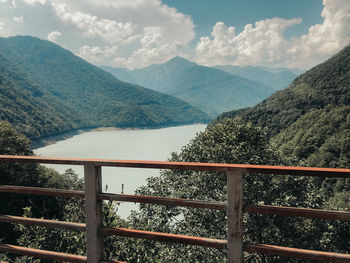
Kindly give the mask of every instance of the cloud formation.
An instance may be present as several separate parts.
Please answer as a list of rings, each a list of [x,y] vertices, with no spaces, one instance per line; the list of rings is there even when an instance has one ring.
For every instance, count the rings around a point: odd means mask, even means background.
[[[54,31],[50,33],[49,33],[47,37],[48,40],[52,42],[55,42],[56,44],[56,39],[63,34],[58,31]]]
[[[170,58],[179,54],[186,48],[195,35],[193,22],[191,18],[166,5],[162,4],[161,0],[120,0],[116,1],[110,0],[72,0],[0,0],[0,36],[8,36],[21,34],[38,36],[60,44],[92,63],[101,64],[107,64],[113,66],[126,66],[130,68],[143,67],[150,64],[163,62]]]
[[[92,63],[99,65],[103,64],[118,67],[138,68],[157,63],[161,63],[177,55],[183,56],[204,65],[250,65],[283,66],[306,68],[316,65],[334,54],[350,42],[350,0],[323,0],[324,8],[322,12],[323,22],[310,27],[305,35],[288,39],[284,36],[287,29],[302,22],[301,18],[285,19],[276,17],[255,22],[254,24],[247,24],[241,32],[237,32],[234,26],[226,25],[222,22],[218,22],[214,25],[211,35],[201,37],[194,50],[189,47],[189,43],[195,38],[195,26],[190,16],[183,14],[177,10],[166,5],[160,0],[73,0],[0,0],[0,36],[23,35],[31,35],[52,41],[68,49]]]
[[[285,30],[294,25],[301,23],[301,19],[296,18],[288,20],[280,18],[267,19],[256,22],[255,25],[250,24],[246,25],[241,33],[235,34],[235,27],[227,27],[223,22],[219,22],[214,26],[210,37],[201,37],[196,48],[196,62],[207,65],[259,65],[284,66],[304,68],[308,68],[323,61],[331,55],[350,43],[350,1],[346,0],[323,0],[324,8],[321,15],[324,19],[323,23],[315,25],[309,28],[308,33],[298,38],[286,39],[284,35]]]

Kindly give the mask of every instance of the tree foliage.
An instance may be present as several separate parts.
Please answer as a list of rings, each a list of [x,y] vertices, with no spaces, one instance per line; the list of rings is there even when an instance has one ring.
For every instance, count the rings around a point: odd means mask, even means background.
[[[83,185],[81,180],[78,179],[76,175],[69,171],[63,175],[55,171],[36,164],[12,163],[0,162],[0,185],[8,185],[40,187],[46,187],[70,189],[82,189]],[[0,209],[2,214],[7,214],[11,215],[22,216],[26,207],[31,207],[31,214],[35,217],[43,217],[47,219],[56,218],[62,218],[64,208],[66,205],[66,200],[62,198],[28,195],[23,195],[8,193],[0,193]],[[15,155],[34,155],[30,148],[30,141],[24,135],[18,134],[8,122],[0,122],[0,154]],[[10,224],[1,223],[0,232],[0,239],[11,244],[15,244],[17,239],[22,234]]]
[[[264,130],[245,123],[239,119],[228,119],[200,133],[179,153],[172,153],[170,161],[222,163],[265,164],[289,164],[290,162],[281,158],[268,142],[265,135]],[[129,219],[133,227],[160,232],[166,232],[222,239],[226,239],[226,213],[203,209],[191,209],[176,207],[169,207],[150,205],[140,205],[141,213],[133,213]],[[148,179],[147,185],[138,189],[138,194],[175,197],[204,200],[227,201],[226,175],[222,173],[195,171],[186,171],[166,170],[161,172],[160,176]],[[265,204],[315,207],[320,201],[315,191],[314,182],[309,178],[300,177],[247,174],[244,178],[244,204]],[[306,236],[314,229],[311,221],[269,216],[262,216],[250,214],[244,214],[244,220],[245,230],[244,239],[249,242],[292,246],[297,247],[310,247],[310,241]],[[135,262],[226,262],[226,252],[220,250],[180,245],[161,244],[144,242],[142,246],[135,247],[137,258]],[[246,259],[250,262],[286,262],[280,258],[276,258],[251,255]],[[151,257],[148,252],[151,249],[156,256]],[[311,244],[314,248],[321,245],[317,242]]]
[[[211,126],[199,134],[178,153],[173,153],[169,161],[221,163],[266,164],[272,165],[283,164],[292,164],[294,160],[283,158],[271,145],[265,135],[265,131],[239,119],[228,119],[218,124]],[[244,213],[244,240],[248,242],[269,244],[349,253],[349,240],[347,236],[350,226],[341,222],[326,222],[318,220],[256,215]],[[226,239],[227,225],[226,213],[212,210],[140,204],[140,211],[132,213],[126,221],[118,217],[115,204],[105,203],[103,208],[104,225],[112,227],[123,227],[160,232]],[[306,177],[248,174],[244,176],[244,205],[257,204],[281,205],[318,208],[322,207],[349,210],[347,190],[347,185],[338,184],[336,192],[331,199],[325,202],[319,190],[320,182]],[[104,260],[122,260],[130,262],[226,262],[226,251],[214,249],[116,237],[106,237]],[[226,175],[221,173],[194,171],[163,170],[159,177],[149,178],[147,184],[137,190],[138,194],[218,201],[226,201],[227,197]],[[19,234],[16,241],[19,245],[83,255],[86,251],[84,233],[35,227],[16,226],[14,230]],[[85,214],[83,200],[55,198],[36,199],[30,197],[31,202],[24,203],[17,207],[19,215],[48,218],[65,221],[85,222]],[[70,189],[82,189],[82,183],[71,170],[62,175],[39,166],[32,166],[36,180],[30,183],[36,185]],[[8,138],[13,138],[13,147],[8,146],[9,149],[24,144],[16,150],[21,154],[30,154],[28,140],[15,132],[8,123],[3,123],[2,129]],[[295,262],[290,259],[251,254],[245,256],[245,262]],[[46,262],[27,257],[16,257],[15,262]],[[13,208],[8,210],[13,214]],[[5,141],[11,145],[11,141]]]
[[[333,57],[296,78],[288,88],[277,92],[267,99],[253,107],[223,114],[212,123],[219,122],[226,118],[231,118],[238,116],[245,121],[249,121],[256,125],[267,128],[267,135],[281,152],[285,156],[294,156],[298,161],[298,165],[308,166],[342,168],[350,168],[350,157],[349,153],[350,145],[349,137],[350,129],[350,44]],[[322,178],[318,183],[320,189],[319,193],[324,201],[324,207],[331,203],[336,204],[347,202],[343,192],[349,190],[349,179]],[[339,242],[338,250],[346,251],[346,239]],[[330,239],[320,237],[326,243],[331,246]],[[329,225],[328,230],[339,229]],[[334,240],[338,235],[333,235],[334,244],[338,242]],[[349,228],[349,223],[342,226]]]

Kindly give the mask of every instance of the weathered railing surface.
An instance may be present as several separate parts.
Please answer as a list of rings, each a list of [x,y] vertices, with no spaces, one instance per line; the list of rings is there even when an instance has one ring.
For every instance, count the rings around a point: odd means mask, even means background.
[[[77,231],[87,231],[87,256],[80,256],[49,251],[21,247],[5,244],[0,244],[0,251],[68,262],[102,262],[103,246],[103,236],[112,235],[202,246],[211,247],[221,249],[227,249],[227,262],[234,263],[242,262],[243,251],[250,253],[257,253],[311,260],[334,262],[350,262],[350,255],[337,253],[317,251],[261,244],[243,244],[243,233],[242,216],[243,212],[327,219],[346,221],[350,221],[350,212],[262,205],[247,205],[243,211],[242,173],[250,173],[284,175],[313,176],[350,178],[350,169],[339,169],[317,168],[270,166],[233,164],[193,163],[142,161],[129,161],[98,159],[75,159],[26,156],[12,156],[0,155],[0,162],[13,162],[84,165],[85,192],[80,191],[0,185],[0,192],[7,192],[23,194],[32,194],[56,196],[85,198],[85,203],[87,220],[86,224],[70,222],[62,222],[50,220],[20,217],[8,215],[0,215],[0,222],[5,222],[46,227],[62,228]],[[147,196],[102,193],[101,180],[101,166],[140,168],[167,169],[192,170],[225,172],[227,176],[228,193],[227,202],[219,202]],[[222,210],[227,210],[228,226],[227,240],[160,233],[140,230],[117,228],[110,228],[103,226],[102,217],[102,200],[110,200],[203,208]]]

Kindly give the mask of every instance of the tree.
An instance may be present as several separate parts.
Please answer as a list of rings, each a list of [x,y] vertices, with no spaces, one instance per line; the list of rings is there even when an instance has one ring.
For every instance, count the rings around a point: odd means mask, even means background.
[[[82,189],[83,184],[74,176],[69,172],[65,174],[61,175],[57,172],[51,169],[36,164],[16,163],[12,163],[0,162],[0,185],[33,186],[71,189],[73,186],[77,189]],[[2,214],[7,214],[11,215],[22,216],[24,211],[23,209],[27,207],[31,207],[31,214],[35,217],[43,217],[47,219],[56,218],[61,218],[63,209],[66,205],[66,200],[62,198],[28,195],[23,195],[8,193],[0,193],[0,210]],[[5,155],[34,155],[30,148],[30,140],[23,135],[18,133],[8,122],[0,122],[0,154]],[[21,234],[10,224],[1,223],[0,228],[0,239],[11,244],[16,244],[16,240]]]
[[[37,226],[29,226],[16,225],[15,229],[21,234],[17,241],[21,246],[73,254],[80,255],[86,255],[86,236],[85,232],[79,232],[68,230],[41,227]],[[78,198],[71,198],[67,199],[64,199],[64,205],[60,214],[60,218],[54,218],[60,221],[83,223],[86,223],[86,217],[84,199]],[[121,227],[128,228],[127,223],[117,215],[115,207],[112,202],[103,202],[103,221],[105,226],[112,227]],[[111,237],[105,237],[104,256],[105,259],[110,259],[120,255],[123,246],[118,237]],[[70,189],[79,189],[83,183],[83,180],[78,178],[76,174],[71,170],[69,168],[61,177],[65,177],[66,182],[70,182]],[[27,257],[17,257],[15,262],[18,263],[25,262],[29,262],[33,263],[38,262],[52,262],[49,260],[38,260],[37,258]],[[24,209],[24,217],[33,217],[30,206]]]
[[[0,155],[32,155],[33,153],[30,149],[30,141],[23,135],[16,132],[9,123],[1,121],[0,124]],[[18,185],[29,185],[36,184],[35,175],[37,174],[36,165],[27,164],[5,163],[1,162],[0,165],[0,185],[9,185],[13,184]],[[3,214],[22,215],[22,208],[30,204],[28,199],[20,198],[14,194],[0,193],[0,210]],[[10,234],[14,229],[7,224],[0,224],[0,237],[10,242],[15,240],[16,235]]]
[[[294,158],[282,158],[265,137],[265,131],[239,119],[228,119],[220,123],[208,127],[205,131],[200,133],[186,146],[180,152],[171,154],[170,161],[280,165],[296,164]],[[244,214],[244,242],[259,243],[349,253],[349,224],[345,225],[338,222],[330,223],[319,220]],[[110,227],[125,227],[160,232],[226,239],[226,213],[203,209],[192,209],[177,207],[142,204],[139,212],[133,212],[125,222],[116,215],[116,207],[111,203],[104,203],[104,222]],[[345,192],[348,186],[343,184],[336,186],[345,194],[337,194],[325,204],[320,191],[320,181],[305,177],[250,174],[244,174],[244,205],[255,204],[283,205],[314,208],[332,207],[348,210],[348,196]],[[105,237],[105,260],[114,259],[135,262],[226,262],[226,251],[192,246],[178,245],[116,237]],[[227,201],[226,175],[222,173],[191,171],[162,170],[159,177],[150,177],[146,185],[137,189],[137,194],[220,201]],[[80,242],[84,239],[84,234],[66,231],[48,230],[36,227],[28,228],[18,227],[22,235],[17,241],[23,245],[34,245],[38,248],[53,250],[60,246],[62,252],[81,254],[85,252],[84,243]],[[46,185],[67,188],[73,184],[79,189],[83,184],[70,170],[63,175],[47,169],[37,178],[42,178],[40,182]],[[83,222],[85,217],[82,207],[82,200],[56,201],[62,213],[52,213],[54,219]],[[252,254],[245,257],[246,262],[301,262],[283,258]],[[31,209],[25,208],[25,215],[33,216],[33,205]],[[30,259],[21,259],[17,262],[37,262]],[[42,238],[44,234],[49,237],[48,241]],[[46,207],[41,202],[38,207]],[[51,214],[49,209],[44,215]],[[38,166],[36,171],[43,169]]]
[[[245,123],[240,119],[227,119],[220,123],[210,126],[203,132],[198,134],[187,146],[183,147],[181,152],[172,154],[170,161],[221,163],[263,164],[267,165],[290,164],[288,160],[282,159],[269,143],[262,128],[253,127],[250,123]],[[141,229],[223,239],[226,239],[226,213],[202,209],[194,209],[149,205],[140,205],[140,213],[133,213],[130,218],[132,227]],[[138,189],[138,194],[174,197],[204,200],[226,201],[227,194],[226,175],[222,173],[191,171],[166,170],[161,172],[160,176],[148,179],[147,185]],[[317,200],[311,198],[310,190],[313,190],[313,185],[309,178],[299,177],[249,174],[244,176],[244,204],[264,204],[295,205],[309,207],[311,201]],[[283,245],[300,245],[300,234],[304,239],[304,245],[307,240],[304,234],[306,226],[300,227],[302,220],[269,216],[263,216],[251,214],[244,214],[245,240],[250,242]],[[140,246],[134,246],[138,262],[226,262],[226,252],[214,249],[202,248],[191,246],[150,243],[146,241]],[[283,262],[283,260],[251,255],[248,261],[259,262]],[[148,251],[152,250],[156,256],[150,256]]]
[[[84,200],[42,196],[23,195],[4,193],[0,193],[0,210],[2,214],[15,215],[75,222],[85,222]],[[38,227],[31,227],[1,223],[0,226],[0,241],[7,243],[55,251],[59,248],[61,252],[80,254],[86,253],[85,242],[85,233],[79,233],[68,231]],[[72,170],[68,169],[64,174],[60,174],[56,171],[37,164],[13,163],[8,163],[0,162],[0,185],[32,186],[65,189],[83,190],[84,186],[84,182]],[[30,149],[30,140],[23,135],[19,133],[8,122],[0,121],[0,155],[33,155],[34,153]],[[108,226],[114,227],[118,226],[127,227],[127,223],[117,216],[115,206],[111,203],[104,203],[103,210],[104,220]],[[106,240],[105,258],[112,258],[120,246],[113,247],[118,239],[113,237],[108,237]],[[17,262],[45,262],[45,260],[40,260],[29,257],[11,257],[10,259],[3,254],[0,254],[0,260],[9,260]]]

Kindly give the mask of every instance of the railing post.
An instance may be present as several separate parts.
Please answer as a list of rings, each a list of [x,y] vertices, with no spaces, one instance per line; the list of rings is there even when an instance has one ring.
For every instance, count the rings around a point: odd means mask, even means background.
[[[99,232],[99,231],[102,226],[102,200],[97,200],[97,194],[102,192],[101,171],[101,167],[92,165],[85,165],[84,168],[85,190],[85,199],[86,221],[87,263],[98,263],[101,261],[103,252],[103,238]]]
[[[227,207],[227,234],[228,238],[227,247],[227,263],[242,263],[243,251],[242,253],[243,245],[243,226],[242,215],[243,197],[242,174],[242,169],[236,169],[234,170],[229,170],[226,172],[227,176],[227,192],[228,196]]]

